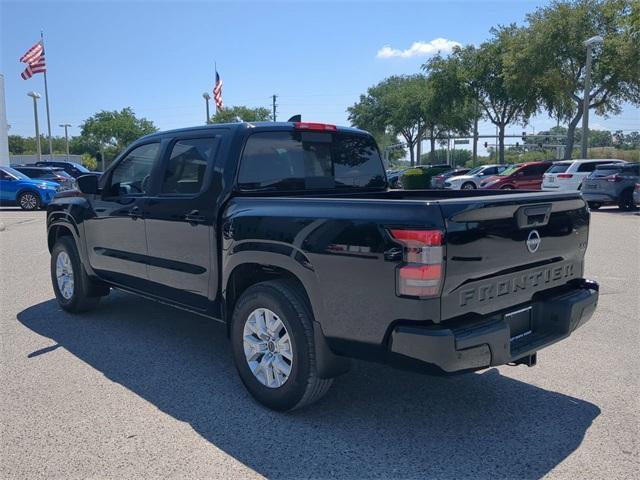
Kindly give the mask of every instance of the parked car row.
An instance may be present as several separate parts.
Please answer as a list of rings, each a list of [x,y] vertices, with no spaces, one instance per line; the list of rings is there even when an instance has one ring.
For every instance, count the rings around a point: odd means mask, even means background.
[[[75,179],[82,175],[93,173],[98,175],[102,172],[92,172],[85,167],[74,162],[54,161],[42,161],[32,164],[4,166],[0,167],[0,204],[16,204],[25,210],[33,210],[46,207],[58,192],[75,189],[76,185]]]
[[[483,165],[466,172],[451,169],[437,176],[432,180],[432,187],[437,188],[471,190],[469,189],[497,189],[567,191],[581,191],[592,209],[597,209],[604,205],[617,205],[622,209],[629,210],[640,204],[640,189],[636,186],[640,181],[640,164],[612,159],[576,159],[578,160],[531,162],[513,165]]]

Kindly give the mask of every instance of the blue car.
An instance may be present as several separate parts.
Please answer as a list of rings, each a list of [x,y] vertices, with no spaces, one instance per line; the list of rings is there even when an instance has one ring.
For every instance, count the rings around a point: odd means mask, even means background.
[[[49,204],[61,187],[57,183],[49,181],[32,179],[12,168],[7,166],[0,166],[0,203],[5,203],[18,204],[23,210],[34,210],[44,207]]]

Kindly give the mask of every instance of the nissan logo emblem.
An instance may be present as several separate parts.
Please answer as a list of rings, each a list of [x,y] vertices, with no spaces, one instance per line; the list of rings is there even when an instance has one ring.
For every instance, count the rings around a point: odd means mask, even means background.
[[[526,247],[530,253],[535,253],[539,248],[541,242],[541,238],[537,230],[532,230],[529,234],[526,241]]]

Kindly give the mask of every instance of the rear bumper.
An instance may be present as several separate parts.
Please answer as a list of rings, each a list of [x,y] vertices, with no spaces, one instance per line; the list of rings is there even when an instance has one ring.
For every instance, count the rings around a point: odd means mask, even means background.
[[[612,202],[616,202],[617,200],[615,196],[604,193],[583,192],[582,195],[585,201],[589,202],[608,203]]]
[[[541,295],[530,304],[515,310],[528,313],[530,317],[530,330],[512,335],[513,317],[507,316],[510,312],[504,312],[479,319],[452,321],[444,325],[422,326],[397,326],[391,333],[390,350],[393,354],[426,363],[448,373],[467,370],[475,370],[515,362],[567,337],[590,319],[597,305],[599,285],[595,282],[582,279],[563,290]]]

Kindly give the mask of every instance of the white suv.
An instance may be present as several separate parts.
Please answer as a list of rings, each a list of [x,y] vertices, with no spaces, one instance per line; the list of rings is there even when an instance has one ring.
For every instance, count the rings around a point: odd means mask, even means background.
[[[501,165],[496,164],[492,165],[482,165],[475,168],[463,175],[454,176],[447,179],[444,184],[445,189],[467,190],[479,188],[481,181],[500,173],[512,165]]]
[[[579,159],[575,160],[569,160],[556,162],[543,174],[542,190],[580,190],[583,179],[596,169],[596,165],[616,163],[628,163],[622,160],[608,159]]]

